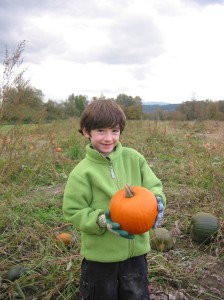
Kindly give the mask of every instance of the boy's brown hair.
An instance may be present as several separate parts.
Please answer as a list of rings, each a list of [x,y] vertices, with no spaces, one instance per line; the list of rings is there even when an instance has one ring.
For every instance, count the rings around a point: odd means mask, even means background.
[[[84,127],[89,134],[92,129],[108,128],[112,128],[118,125],[119,125],[121,134],[124,129],[126,121],[126,117],[123,111],[119,105],[113,100],[96,100],[91,102],[91,103],[87,105],[80,118],[80,127],[79,132],[83,134]]]

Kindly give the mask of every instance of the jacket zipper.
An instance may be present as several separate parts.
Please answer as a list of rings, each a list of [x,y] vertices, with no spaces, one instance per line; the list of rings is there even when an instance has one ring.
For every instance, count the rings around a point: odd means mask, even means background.
[[[134,257],[133,256],[135,252],[135,241],[134,240],[130,240],[129,243],[129,253],[130,257]]]
[[[112,179],[116,179],[116,176],[114,170],[113,165],[111,160],[109,160],[110,171]]]

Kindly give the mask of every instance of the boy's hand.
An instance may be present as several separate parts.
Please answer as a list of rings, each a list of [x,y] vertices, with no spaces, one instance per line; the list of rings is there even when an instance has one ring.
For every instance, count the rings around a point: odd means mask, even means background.
[[[163,217],[164,211],[164,205],[163,205],[161,197],[157,196],[156,199],[157,197],[158,207],[158,214],[155,222],[153,226],[153,228],[159,227],[158,226],[160,222]]]
[[[100,227],[105,227],[112,233],[118,235],[127,239],[134,239],[134,235],[130,235],[127,231],[123,230],[120,229],[120,224],[118,223],[113,222],[110,217],[110,213],[108,209],[106,212],[105,210],[105,214],[102,214],[98,217],[98,221],[97,222]]]

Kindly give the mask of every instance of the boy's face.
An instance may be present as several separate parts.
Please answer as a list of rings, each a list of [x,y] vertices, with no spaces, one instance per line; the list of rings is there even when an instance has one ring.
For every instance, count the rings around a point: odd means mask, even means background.
[[[106,156],[110,154],[113,151],[119,140],[120,134],[120,130],[119,126],[117,126],[113,128],[108,128],[94,129],[89,132],[91,133],[88,133],[84,128],[83,133],[86,138],[90,139],[92,145],[95,150],[99,151],[102,155]]]

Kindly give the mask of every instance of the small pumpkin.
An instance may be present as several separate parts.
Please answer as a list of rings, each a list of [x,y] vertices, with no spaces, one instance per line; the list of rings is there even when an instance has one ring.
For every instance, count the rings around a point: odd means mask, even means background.
[[[202,243],[210,243],[217,233],[219,229],[219,222],[217,217],[210,213],[201,212],[192,216],[191,221],[191,228],[190,230],[192,239],[197,242]]]
[[[73,235],[71,233],[65,232],[63,232],[61,233],[56,236],[57,240],[61,241],[62,242],[66,245],[70,245],[73,239]]]
[[[27,271],[24,267],[20,265],[15,265],[17,266],[12,266],[8,271],[5,276],[6,279],[12,281],[14,281],[18,279],[23,275],[27,273]]]
[[[111,219],[115,222],[119,223],[122,230],[126,230],[131,234],[141,234],[148,231],[154,225],[158,212],[158,207],[157,200],[154,194],[149,190],[143,187],[137,186],[132,187],[128,184],[126,184],[124,189],[119,190],[111,199],[110,204],[110,211]]]
[[[151,248],[152,250],[156,250],[162,252],[166,252],[173,248],[173,244],[174,245],[171,233],[167,229],[163,228],[156,228],[150,230],[150,242]]]
[[[58,147],[54,150],[57,152],[62,152],[63,151],[62,148]]]

